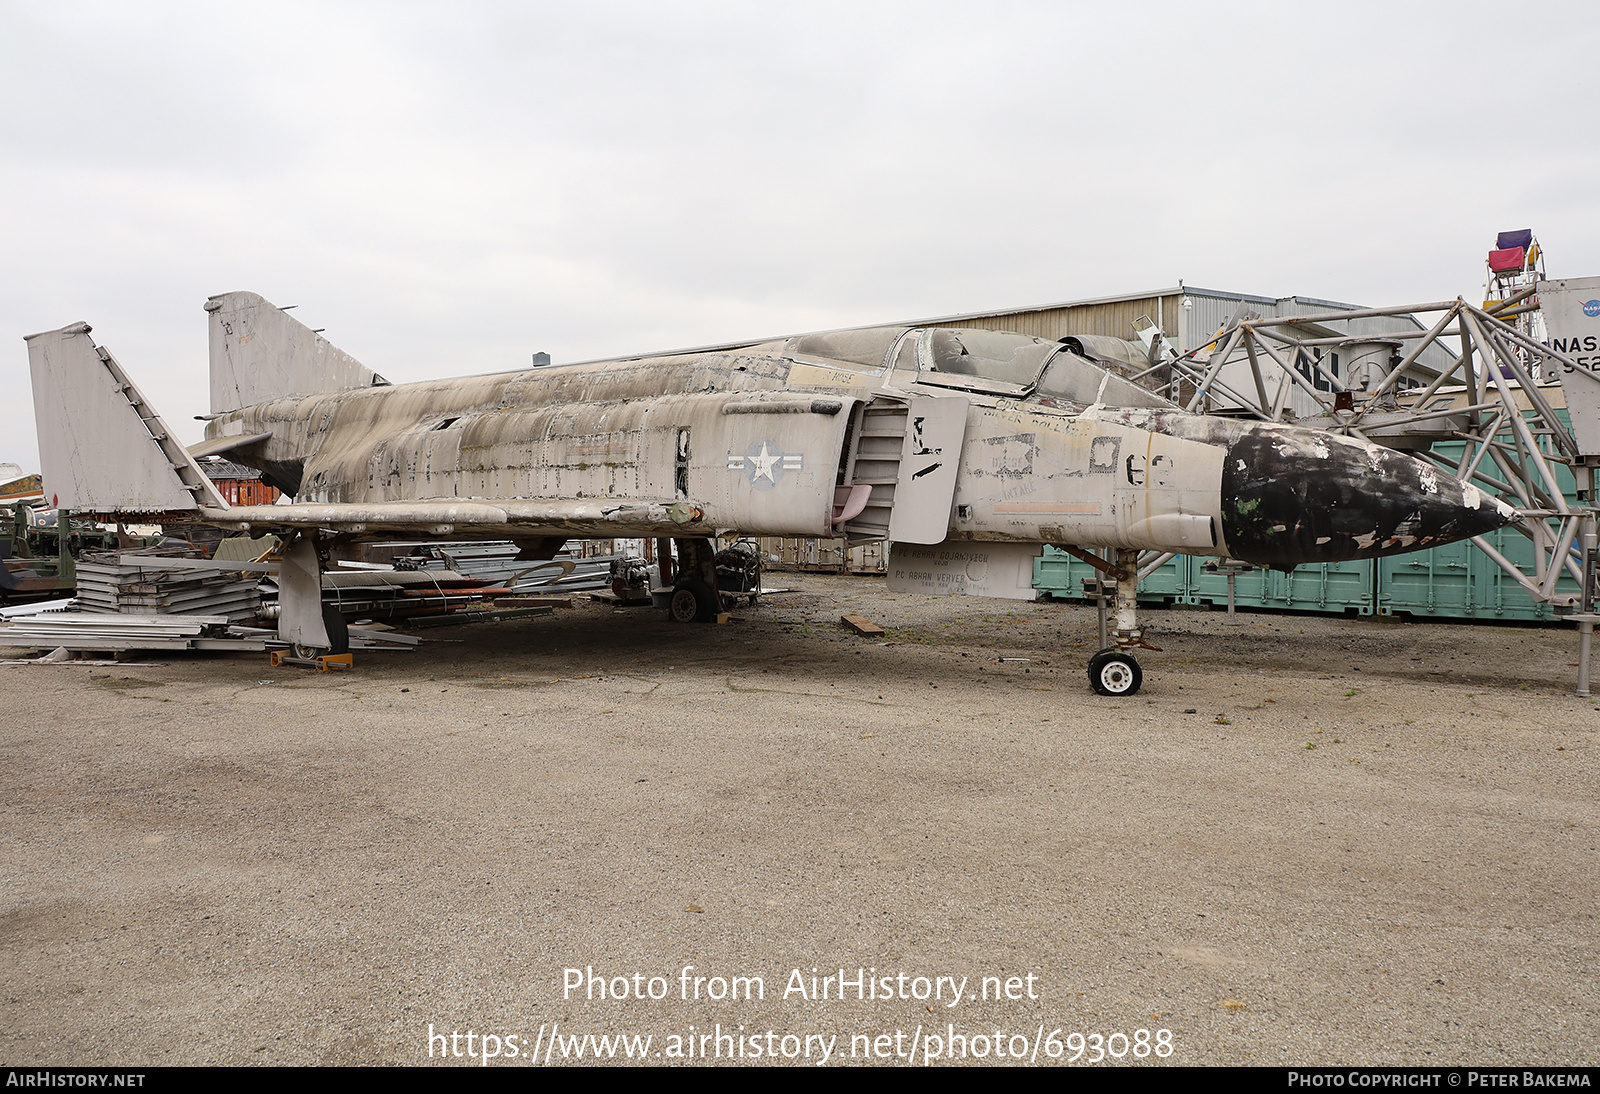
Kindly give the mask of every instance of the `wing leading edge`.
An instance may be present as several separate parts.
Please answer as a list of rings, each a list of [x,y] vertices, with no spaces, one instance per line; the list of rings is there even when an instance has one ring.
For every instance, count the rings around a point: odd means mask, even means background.
[[[486,533],[605,538],[621,536],[706,536],[717,531],[705,522],[704,508],[686,501],[581,499],[477,499],[346,503],[309,503],[200,509],[201,519],[219,526],[253,531],[260,529],[321,529],[353,533],[373,531],[465,535],[480,529]]]

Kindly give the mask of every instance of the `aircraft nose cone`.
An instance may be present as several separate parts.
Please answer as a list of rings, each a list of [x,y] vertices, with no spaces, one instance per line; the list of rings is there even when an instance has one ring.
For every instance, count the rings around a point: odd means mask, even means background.
[[[1480,535],[1506,525],[1516,518],[1515,510],[1425,461],[1375,445],[1315,430],[1264,426],[1245,431],[1228,449],[1222,483],[1223,532],[1229,552],[1235,558],[1280,570],[1303,564],[1353,560],[1418,550]]]

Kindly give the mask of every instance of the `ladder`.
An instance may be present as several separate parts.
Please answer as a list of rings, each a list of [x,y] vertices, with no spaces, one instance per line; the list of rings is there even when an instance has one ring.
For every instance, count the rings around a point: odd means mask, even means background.
[[[853,413],[850,444],[845,463],[841,485],[871,485],[871,494],[864,510],[844,525],[845,537],[850,544],[888,538],[910,409],[905,402],[880,397],[856,406]]]

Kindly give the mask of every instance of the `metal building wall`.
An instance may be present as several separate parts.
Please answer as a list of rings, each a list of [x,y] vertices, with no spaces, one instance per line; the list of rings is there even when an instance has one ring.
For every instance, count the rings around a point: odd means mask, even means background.
[[[1179,291],[1175,288],[1130,296],[1000,312],[980,313],[918,321],[922,324],[956,327],[1000,329],[1054,340],[1070,334],[1108,335],[1130,340],[1134,338],[1134,322],[1142,316],[1159,323],[1167,337],[1177,344],[1181,311]]]
[[[1265,318],[1358,309],[1365,306],[1302,296],[1276,298],[1186,286],[1176,286],[1146,292],[1020,309],[965,314],[913,321],[918,325],[1000,329],[1054,340],[1070,334],[1092,334],[1134,339],[1134,322],[1144,316],[1159,324],[1171,345],[1181,353],[1210,342],[1242,302]],[[1338,332],[1357,336],[1378,334],[1406,328],[1422,330],[1422,324],[1403,318],[1374,317],[1339,321]],[[1247,394],[1254,391],[1242,353],[1238,363],[1229,363],[1222,379],[1236,390]],[[1449,366],[1453,359],[1445,347],[1430,346],[1417,365],[1435,371]],[[1296,388],[1289,405],[1299,416],[1318,412],[1310,396]],[[1269,392],[1276,392],[1276,376],[1269,379]]]

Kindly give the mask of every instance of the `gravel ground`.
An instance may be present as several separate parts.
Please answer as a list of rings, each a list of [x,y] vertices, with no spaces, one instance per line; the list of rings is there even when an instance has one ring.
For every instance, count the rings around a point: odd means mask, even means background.
[[[499,1050],[501,1065],[572,1056],[569,1035],[649,1035],[652,1063],[711,1053],[855,1064],[942,1052],[993,1064],[998,1056],[1105,1051],[1145,1064],[1594,1064],[1598,1046],[1596,704],[1572,696],[1577,635],[1570,629],[1413,624],[1244,613],[1150,611],[1144,690],[1120,701],[1092,694],[1082,668],[1096,641],[1092,608],[892,595],[879,579],[769,574],[792,587],[719,627],[675,627],[653,612],[584,602],[550,617],[430,631],[417,651],[361,655],[347,675],[268,668],[263,655],[205,655],[113,665],[1,666],[4,844],[0,874],[1,1056],[10,1064],[428,1064]],[[887,639],[858,638],[837,622],[849,610],[887,627]],[[731,999],[736,977],[759,978],[764,997]]]

